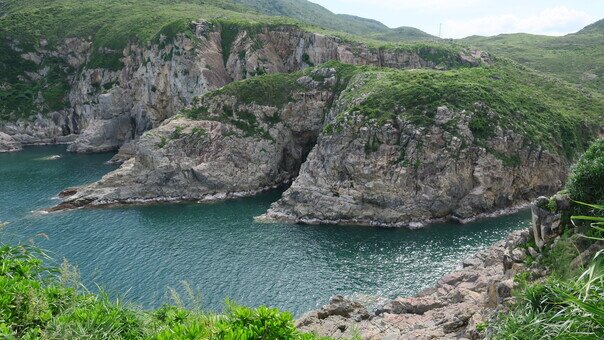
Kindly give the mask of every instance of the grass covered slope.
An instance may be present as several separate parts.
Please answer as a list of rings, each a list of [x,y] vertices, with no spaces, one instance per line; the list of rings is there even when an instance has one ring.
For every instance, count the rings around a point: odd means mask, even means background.
[[[340,14],[335,14],[323,7],[319,5],[306,0],[235,0],[235,2],[251,8],[258,12],[265,14],[283,16],[293,18],[306,23],[318,26],[323,28],[357,35],[366,36],[380,40],[391,41],[438,40],[438,38],[415,28],[409,27],[403,27],[391,29],[379,21],[350,15]]]
[[[445,71],[425,69],[411,70],[401,70],[364,66],[347,65],[336,62],[330,62],[319,67],[334,67],[337,73],[336,91],[341,92],[341,97],[352,104],[337,116],[335,122],[324,127],[327,132],[342,128],[351,112],[359,112],[371,121],[381,124],[392,121],[398,116],[403,116],[412,122],[427,126],[433,124],[436,110],[441,105],[457,110],[474,110],[477,103],[481,103],[498,115],[489,117],[487,109],[472,118],[470,127],[478,143],[494,136],[498,127],[512,130],[525,136],[533,148],[541,147],[571,160],[586,149],[596,135],[604,117],[604,96],[598,93],[579,89],[565,82],[538,73],[511,61],[503,59],[480,67],[463,67]],[[292,101],[292,95],[303,87],[295,81],[302,76],[312,74],[312,69],[294,73],[266,75],[232,83],[205,96],[227,95],[234,96],[242,103],[281,107]],[[352,78],[364,78],[361,82],[349,88]],[[194,117],[203,107],[186,112]]]
[[[370,69],[361,76],[369,78],[359,86],[344,91],[342,96],[355,104],[339,115],[333,128],[338,128],[338,122],[345,123],[349,112],[358,112],[380,123],[389,122],[401,114],[411,121],[423,125],[433,125],[437,106],[444,106],[459,110],[475,110],[475,103],[481,103],[497,114],[491,117],[486,109],[473,117],[469,127],[480,142],[494,136],[497,128],[510,129],[525,136],[535,148],[542,147],[571,160],[585,150],[601,126],[604,110],[604,95],[595,92],[581,91],[566,83],[537,73],[510,61],[498,60],[494,65],[469,68],[460,68],[446,71]],[[346,67],[347,72],[358,73],[364,69]]]
[[[571,83],[582,84],[598,91],[604,91],[604,19],[590,25],[576,33],[558,37],[527,34],[522,33],[514,34],[506,34],[490,37],[473,36],[459,40],[459,42],[512,59],[531,68],[557,76]]]
[[[156,310],[146,311],[120,300],[111,300],[105,293],[95,294],[83,289],[77,279],[77,271],[65,263],[59,268],[45,266],[49,260],[45,254],[34,247],[27,245],[11,246],[0,243],[0,338],[41,339],[215,339],[318,339],[314,335],[299,333],[294,326],[291,314],[273,308],[261,307],[254,309],[228,304],[225,314],[212,314],[197,310],[189,310],[181,306],[164,306]]]

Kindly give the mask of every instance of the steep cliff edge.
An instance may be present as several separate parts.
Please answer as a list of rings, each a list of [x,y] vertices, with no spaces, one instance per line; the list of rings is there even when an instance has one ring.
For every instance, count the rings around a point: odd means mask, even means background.
[[[307,223],[348,223],[387,226],[419,226],[424,222],[447,218],[465,219],[526,203],[539,195],[554,192],[563,185],[570,162],[600,131],[601,99],[595,94],[585,94],[563,84],[549,89],[551,80],[527,74],[512,63],[501,61],[494,65],[445,71],[427,70],[400,70],[334,63],[291,74],[266,75],[235,83],[201,97],[193,106],[146,134],[122,153],[126,164],[97,183],[64,192],[64,201],[56,210],[84,206],[153,201],[218,199],[251,194],[294,179],[292,185],[261,219],[279,219]]]
[[[138,141],[127,147],[130,158],[117,170],[105,176],[98,182],[82,188],[69,189],[61,195],[67,198],[55,209],[65,209],[88,205],[101,205],[152,201],[205,200],[222,199],[256,194],[260,191],[291,181],[296,176],[301,165],[315,143],[323,124],[324,115],[334,99],[335,89],[339,82],[334,68],[321,68],[292,74],[278,74],[255,78],[232,84],[199,99],[193,107],[168,120],[159,127],[144,134]]]
[[[127,5],[88,2],[74,3],[66,0],[42,4],[43,10],[10,11],[0,19],[0,100],[0,130],[24,145],[70,143],[69,151],[86,153],[114,150],[171,117],[197,97],[231,82],[267,73],[292,72],[331,60],[360,65],[373,65],[399,68],[440,67],[444,68],[461,65],[479,65],[481,57],[459,48],[445,45],[405,45],[384,47],[369,45],[315,32],[297,22],[222,9],[211,5],[163,4],[149,7],[146,2]],[[63,16],[82,15],[90,23],[78,22],[73,28],[62,29],[55,19],[45,17],[45,11]],[[102,21],[112,12],[111,6],[115,7],[114,11],[126,13],[120,28]],[[24,18],[41,23],[48,31],[44,34],[30,28]],[[220,19],[203,20],[210,13],[216,13]],[[157,22],[144,23],[155,12]],[[134,15],[135,11],[144,11],[140,18]]]

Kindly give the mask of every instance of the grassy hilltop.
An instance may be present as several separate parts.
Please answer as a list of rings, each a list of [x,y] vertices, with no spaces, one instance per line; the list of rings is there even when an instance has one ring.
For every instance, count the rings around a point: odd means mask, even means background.
[[[459,42],[485,50],[501,56],[507,57],[536,70],[550,74],[572,83],[580,84],[604,93],[604,19],[586,27],[578,32],[559,37],[537,35],[521,33],[515,34],[506,34],[490,37],[472,36],[459,40]]]

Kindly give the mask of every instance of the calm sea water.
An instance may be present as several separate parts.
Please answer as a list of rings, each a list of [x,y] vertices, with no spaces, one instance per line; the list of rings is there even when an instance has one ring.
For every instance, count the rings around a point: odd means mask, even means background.
[[[76,155],[67,153],[61,146],[27,148],[21,153],[0,154],[0,221],[10,222],[1,235],[3,242],[28,242],[32,239],[59,261],[66,259],[80,269],[83,283],[90,288],[102,287],[111,293],[148,308],[171,302],[168,286],[182,290],[182,281],[187,282],[202,295],[204,309],[222,310],[226,297],[248,306],[269,305],[292,311],[297,315],[326,303],[330,296],[338,294],[360,297],[386,296],[393,297],[413,294],[432,284],[441,276],[454,269],[462,259],[506,236],[509,232],[528,226],[529,213],[525,212],[466,225],[440,224],[420,230],[388,229],[346,226],[310,226],[286,224],[261,224],[253,222],[253,217],[262,214],[279,196],[281,192],[271,192],[252,198],[212,204],[182,204],[139,206],[105,209],[88,209],[42,215],[38,210],[57,203],[55,195],[64,188],[94,181],[116,167],[104,163],[113,155]],[[61,155],[60,159],[47,159],[53,155]],[[49,238],[36,237],[41,232]]]

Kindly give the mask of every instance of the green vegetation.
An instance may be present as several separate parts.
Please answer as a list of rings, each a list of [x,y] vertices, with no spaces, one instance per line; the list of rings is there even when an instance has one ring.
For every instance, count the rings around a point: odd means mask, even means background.
[[[576,33],[560,37],[544,36],[520,33],[516,34],[504,34],[492,37],[473,36],[459,40],[459,42],[509,58],[534,69],[554,75],[572,83],[582,84],[596,90],[604,91],[604,43],[604,19],[591,25]]]
[[[365,72],[358,72],[358,81],[352,89],[344,91],[342,96],[352,102],[359,98],[365,98],[335,120],[344,122],[349,112],[359,112],[369,119],[381,123],[390,122],[395,116],[402,116],[414,123],[425,126],[433,124],[436,108],[443,105],[451,109],[475,111],[469,126],[479,140],[491,137],[496,126],[515,131],[525,136],[534,147],[540,146],[571,159],[578,153],[586,149],[593,138],[604,111],[604,98],[599,94],[579,90],[561,81],[544,76],[506,60],[498,60],[494,65],[470,68],[460,68],[447,71],[417,70],[365,69]],[[510,158],[505,161],[513,165],[517,160]]]
[[[238,107],[232,108],[228,105],[224,105],[219,113],[211,114],[203,104],[199,107],[183,111],[185,117],[190,119],[199,120],[201,119],[222,122],[233,126],[242,131],[244,136],[263,138],[269,140],[274,140],[267,130],[262,127],[254,114]],[[269,117],[268,125],[272,125],[275,120],[281,120],[278,116]]]
[[[570,197],[577,201],[586,202],[594,202],[600,204],[604,204],[604,140],[600,140],[593,143],[585,153],[573,167],[567,185],[567,187]]]
[[[528,282],[528,275],[523,275],[520,279],[521,287],[516,297],[517,301],[510,313],[500,314],[500,320],[493,324],[495,333],[493,338],[498,339],[600,339],[604,337],[604,270],[604,259],[598,253],[585,270],[570,267],[572,260],[579,255],[575,243],[583,236],[579,235],[571,235],[570,229],[557,243],[550,248],[545,248],[539,263],[550,269],[553,273],[545,280],[534,282]],[[593,217],[580,217],[576,219],[596,221],[591,227],[598,229],[604,225],[601,218]],[[604,211],[604,206],[593,206],[599,209]],[[594,240],[604,240],[601,235]]]
[[[578,244],[582,243],[585,249],[591,244],[604,241],[604,217],[575,215],[565,222],[565,230],[556,243],[544,247],[539,257],[527,259],[524,264],[545,266],[552,273],[545,279],[529,282],[530,273],[526,272],[516,278],[520,285],[516,292],[516,302],[509,313],[501,314],[499,320],[492,325],[495,339],[604,339],[604,262],[604,257],[601,249],[585,267],[573,267],[572,262],[580,253]],[[603,159],[602,141],[597,141],[581,158],[578,165],[573,168],[571,178],[582,183],[579,179],[586,179],[586,165],[595,158]],[[601,200],[604,196],[602,192],[595,194],[600,196],[593,196],[592,188],[600,188],[602,180],[589,186],[571,185],[574,197],[594,197]],[[585,211],[577,207],[586,206],[596,215],[604,215],[604,205],[575,203],[574,211]],[[586,224],[588,231],[584,234],[576,234],[570,222],[576,226]],[[558,211],[554,200],[546,204],[551,210]],[[535,247],[534,243],[526,246]]]
[[[238,99],[238,102],[248,104],[252,103],[280,108],[292,100],[292,96],[295,91],[305,89],[295,81],[302,75],[302,71],[290,74],[285,74],[277,73],[254,77],[249,79],[229,84],[219,90],[212,92],[211,96],[221,95],[234,96]]]
[[[407,27],[403,27],[391,29],[380,22],[373,20],[349,15],[335,14],[321,6],[306,0],[235,0],[235,2],[246,6],[260,13],[277,16],[285,16],[327,29],[363,36],[368,36],[377,40],[390,41],[429,40],[435,40],[439,38],[430,35],[418,29]]]
[[[94,294],[84,289],[79,283],[76,269],[65,263],[59,268],[45,266],[51,260],[40,250],[30,245],[9,246],[0,244],[0,338],[45,339],[158,339],[318,339],[313,334],[301,334],[294,326],[291,314],[266,307],[252,309],[228,303],[224,314],[212,314],[197,310],[189,310],[181,306],[164,306],[156,310],[146,311],[119,300],[112,300],[104,293]]]

